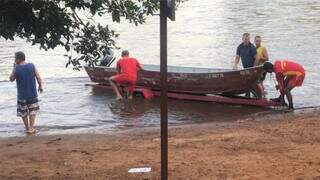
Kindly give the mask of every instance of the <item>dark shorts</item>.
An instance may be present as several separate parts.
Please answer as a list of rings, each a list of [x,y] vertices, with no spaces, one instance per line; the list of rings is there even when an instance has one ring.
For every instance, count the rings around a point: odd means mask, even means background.
[[[37,112],[40,108],[38,104],[38,99],[36,98],[32,99],[24,100],[18,100],[17,105],[17,116],[20,117],[25,117],[29,115],[36,115]]]

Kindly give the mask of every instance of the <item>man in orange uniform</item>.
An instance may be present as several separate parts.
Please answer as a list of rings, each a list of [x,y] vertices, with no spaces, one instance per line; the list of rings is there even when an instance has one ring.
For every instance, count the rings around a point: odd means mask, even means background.
[[[136,58],[129,57],[129,51],[126,50],[122,52],[122,57],[117,63],[117,68],[118,74],[109,78],[109,81],[117,96],[117,100],[119,100],[124,99],[119,91],[119,89],[118,85],[121,85],[125,87],[128,97],[128,99],[132,99],[132,95],[136,84],[137,78],[137,73],[138,69],[143,70],[143,68]]]
[[[289,103],[289,109],[293,111],[293,102],[292,97],[291,90],[295,87],[301,86],[304,80],[305,76],[305,71],[303,67],[301,65],[291,61],[287,60],[281,61],[278,60],[273,64],[269,62],[265,62],[263,66],[264,70],[265,70],[270,73],[275,72],[277,81],[278,81],[278,86],[277,84],[276,88],[279,89],[281,94],[277,101],[283,103],[281,104],[285,104],[284,94],[287,98]]]

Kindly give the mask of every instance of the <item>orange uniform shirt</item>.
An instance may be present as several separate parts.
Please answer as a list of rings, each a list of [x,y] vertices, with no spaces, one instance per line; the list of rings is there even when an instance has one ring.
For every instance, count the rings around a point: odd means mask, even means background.
[[[284,91],[285,85],[284,81],[287,77],[289,81],[288,84],[289,86],[293,87],[297,86],[301,86],[305,76],[305,71],[303,67],[301,65],[291,61],[287,60],[281,61],[277,60],[274,64],[274,71],[276,75],[277,81],[279,82],[280,90],[283,94]]]
[[[121,58],[117,63],[117,69],[120,70],[120,74],[126,75],[125,76],[129,79],[127,80],[136,81],[137,79],[137,71],[138,65],[139,63],[137,59],[129,57],[123,57],[125,58]]]
[[[123,57],[125,58],[121,58],[117,63],[117,69],[120,73],[114,78],[115,82],[121,85],[125,86],[127,92],[133,92],[134,89],[136,84],[137,79],[137,75],[138,67],[139,63],[137,59],[129,57]]]

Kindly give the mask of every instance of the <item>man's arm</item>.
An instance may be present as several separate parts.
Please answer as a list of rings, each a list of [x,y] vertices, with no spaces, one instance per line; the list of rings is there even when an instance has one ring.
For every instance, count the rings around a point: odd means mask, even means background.
[[[256,66],[259,64],[259,58],[257,54],[257,50],[255,46],[252,45],[251,48],[251,50],[253,54],[254,60],[253,65]]]
[[[234,63],[233,69],[238,69],[238,65],[240,61],[240,44],[237,48],[236,53],[236,55]]]
[[[16,77],[15,72],[16,74],[16,70],[15,63],[11,74],[9,78],[9,79],[11,82],[15,81]]]
[[[143,65],[138,62],[137,65],[138,69],[140,70],[144,70],[144,69]]]
[[[238,65],[240,61],[240,56],[238,55],[236,55],[233,68],[234,70],[237,69],[238,69]]]
[[[38,70],[35,66],[35,73],[36,79],[38,83],[38,90],[41,94],[43,91],[42,80]]]
[[[263,53],[264,53],[263,57],[264,57],[263,61],[265,62],[269,60],[269,56],[266,48],[265,47]]]
[[[257,53],[254,57],[254,66],[260,65],[259,64],[259,59],[257,55]]]
[[[121,60],[118,60],[117,63],[116,67],[118,75],[119,74],[121,73],[121,67],[119,61]]]

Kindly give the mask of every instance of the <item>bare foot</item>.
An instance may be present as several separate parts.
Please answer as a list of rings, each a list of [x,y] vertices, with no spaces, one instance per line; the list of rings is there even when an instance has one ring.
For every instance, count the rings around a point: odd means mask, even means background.
[[[285,113],[294,112],[294,109],[292,109],[288,108],[290,109],[285,109],[284,111]]]
[[[118,101],[123,100],[123,97],[121,96],[117,96],[116,99]]]
[[[30,129],[26,132],[29,134],[35,134],[36,133],[36,129],[34,128],[32,129]]]

